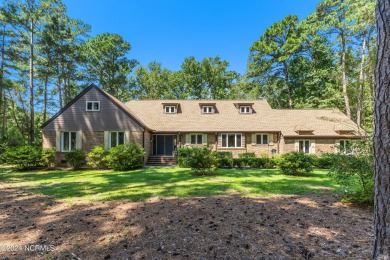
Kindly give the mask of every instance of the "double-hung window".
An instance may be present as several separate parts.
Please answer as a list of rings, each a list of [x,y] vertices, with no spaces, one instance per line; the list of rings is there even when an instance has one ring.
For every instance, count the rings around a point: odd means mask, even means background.
[[[177,113],[176,112],[176,107],[174,106],[165,106],[164,111],[166,112],[164,113],[171,114]]]
[[[214,113],[214,110],[212,106],[203,106],[202,109],[202,113],[206,114],[210,114]]]
[[[248,114],[252,113],[252,108],[249,106],[240,106],[240,113],[243,114]]]
[[[242,134],[221,134],[222,144],[221,142],[221,147],[226,148],[241,148],[242,146]]]
[[[256,137],[256,144],[268,144],[269,141],[268,134],[257,134]]]
[[[125,140],[124,133],[125,132],[110,132],[110,147],[116,147],[116,146],[124,144],[124,138]]]
[[[87,101],[86,104],[86,111],[100,111],[100,102],[98,101]]]
[[[310,152],[310,141],[308,140],[300,140],[299,143],[299,152],[301,152],[309,154]]]
[[[76,149],[76,132],[61,132],[61,151],[64,152],[68,152]]]
[[[191,144],[203,144],[203,135],[201,134],[191,134],[190,137]]]

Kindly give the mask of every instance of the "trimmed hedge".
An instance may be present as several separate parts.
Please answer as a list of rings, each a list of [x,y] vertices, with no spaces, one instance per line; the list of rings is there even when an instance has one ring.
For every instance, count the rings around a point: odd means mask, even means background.
[[[313,171],[314,163],[313,156],[306,154],[302,152],[291,152],[282,155],[282,159],[279,164],[279,167],[281,171],[281,173],[288,175],[303,175],[311,173]]]
[[[11,164],[16,165],[16,168],[20,170],[25,170],[42,165],[42,150],[40,147],[36,147],[28,145],[24,145],[26,146],[14,147],[6,148],[6,149],[3,155],[4,160],[7,164]]]
[[[86,164],[86,155],[84,151],[80,149],[76,149],[65,153],[65,157],[68,162],[73,168],[75,170],[79,169],[80,168]]]
[[[240,158],[256,158],[256,154],[253,152],[246,152],[244,153],[239,153],[238,156]]]

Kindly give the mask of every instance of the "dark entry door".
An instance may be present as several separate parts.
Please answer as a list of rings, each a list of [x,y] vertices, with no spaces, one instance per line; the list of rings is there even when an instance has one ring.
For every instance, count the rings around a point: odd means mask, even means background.
[[[176,136],[172,135],[154,135],[153,138],[153,155],[172,155],[175,149],[175,142]]]

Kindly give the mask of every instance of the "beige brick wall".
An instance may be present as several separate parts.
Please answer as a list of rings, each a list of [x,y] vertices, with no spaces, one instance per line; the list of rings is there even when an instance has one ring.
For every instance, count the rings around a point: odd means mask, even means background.
[[[54,131],[42,131],[42,148],[55,148],[56,146],[56,132]]]
[[[251,152],[255,152],[257,157],[261,157],[265,153],[271,155],[272,153],[272,149],[276,150],[277,155],[279,151],[279,147],[277,138],[277,134],[274,134],[273,139],[274,140],[273,145],[252,145],[251,133],[245,133],[245,143],[245,147],[241,148],[226,148],[218,147],[218,136],[214,133],[208,133],[207,137],[208,143],[212,148],[212,150],[225,151],[232,152],[233,157],[237,158],[239,153]],[[191,145],[185,144],[185,134],[181,134],[181,138],[182,142],[180,147],[201,147],[204,145]]]
[[[151,149],[152,145],[151,141],[152,136],[150,132],[145,131],[145,137],[144,135],[145,141],[144,149],[145,151],[145,161],[146,161],[148,157],[152,154],[152,150]]]
[[[281,150],[282,153],[286,153],[291,152],[295,150],[295,141],[298,140],[315,140],[315,147],[316,155],[320,155],[325,152],[330,153],[336,152],[335,151],[335,144],[336,140],[335,139],[325,138],[320,139],[310,138],[301,138],[297,139],[291,138],[283,138],[281,144],[282,149]]]
[[[83,131],[82,134],[82,149],[87,152],[91,151],[95,146],[104,146],[104,131]]]
[[[278,136],[277,134],[273,134],[273,144],[252,144],[252,139],[251,141],[252,136],[251,133],[247,133],[246,136],[246,151],[249,152],[254,152],[256,155],[256,157],[260,157],[266,154],[269,156],[273,155],[272,154],[272,150],[275,149],[277,154],[279,153]]]

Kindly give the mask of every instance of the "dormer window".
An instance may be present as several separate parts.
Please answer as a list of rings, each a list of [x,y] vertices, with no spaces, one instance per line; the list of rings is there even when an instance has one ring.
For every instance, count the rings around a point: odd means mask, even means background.
[[[176,107],[174,106],[165,106],[164,109],[165,113],[168,114],[172,114],[176,113]]]
[[[210,114],[214,113],[214,109],[213,106],[203,106],[202,109],[202,113],[206,114]]]
[[[100,101],[87,101],[86,104],[86,111],[100,111]]]
[[[252,109],[251,106],[240,106],[240,113],[243,114],[250,114],[252,113]]]

